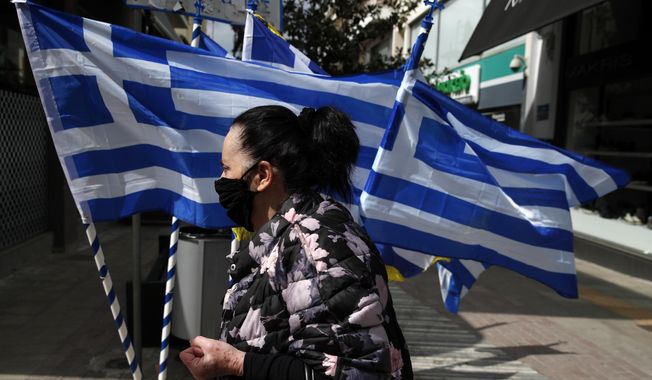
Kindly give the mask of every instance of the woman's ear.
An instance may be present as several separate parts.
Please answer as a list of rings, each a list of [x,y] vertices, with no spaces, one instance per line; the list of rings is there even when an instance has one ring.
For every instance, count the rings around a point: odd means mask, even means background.
[[[256,173],[258,175],[252,184],[257,192],[262,192],[269,188],[273,182],[275,178],[275,174],[272,165],[267,161],[259,161],[258,167]]]

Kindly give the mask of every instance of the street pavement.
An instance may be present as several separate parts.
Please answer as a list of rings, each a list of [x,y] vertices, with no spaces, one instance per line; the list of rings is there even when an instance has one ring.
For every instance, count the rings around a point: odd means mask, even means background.
[[[565,299],[543,285],[501,268],[492,268],[483,274],[478,283],[462,302],[460,314],[450,319],[476,333],[483,343],[494,346],[513,360],[518,360],[549,379],[652,379],[652,282],[635,278],[580,260],[576,260],[580,293],[580,299]],[[414,297],[424,304],[431,302],[439,314],[446,315],[440,302],[435,302],[433,294],[425,292],[437,279],[435,274],[428,271],[402,287]],[[463,370],[462,366],[476,366],[476,362],[462,361],[451,364],[455,371]]]
[[[442,308],[435,271],[430,271],[400,284],[393,284],[391,288],[399,319],[410,348],[417,379],[652,379],[652,282],[634,278],[579,260],[577,264],[581,296],[579,300],[564,299],[542,285],[500,268],[490,268],[463,302],[460,315],[451,315]],[[128,379],[130,375],[89,248],[81,242],[79,247],[64,254],[50,254],[47,243],[35,248],[43,251],[10,268],[5,268],[0,285],[0,379]],[[131,279],[131,227],[116,223],[97,225],[108,264],[123,308],[125,304],[125,282]],[[158,236],[168,234],[166,226],[142,226],[143,272],[145,276],[158,254]],[[144,347],[142,356],[144,379],[155,379],[154,365],[158,360],[158,347]],[[169,380],[191,378],[176,356],[181,347],[175,346],[171,350]]]

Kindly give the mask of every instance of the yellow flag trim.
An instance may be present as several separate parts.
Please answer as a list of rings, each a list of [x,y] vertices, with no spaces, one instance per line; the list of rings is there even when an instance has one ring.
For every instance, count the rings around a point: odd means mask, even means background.
[[[406,280],[406,279],[400,272],[396,267],[389,265],[385,265],[389,280],[391,281],[402,282]],[[437,256],[432,259],[431,266],[440,261],[443,262],[450,262],[451,260],[450,258]]]
[[[260,14],[256,13],[254,13],[254,16],[264,23],[265,26],[273,33],[283,39],[284,39],[281,33],[271,24],[264,19]]]
[[[253,237],[254,233],[246,230],[244,227],[234,227],[233,226],[232,231],[235,236],[236,241],[251,240]]]

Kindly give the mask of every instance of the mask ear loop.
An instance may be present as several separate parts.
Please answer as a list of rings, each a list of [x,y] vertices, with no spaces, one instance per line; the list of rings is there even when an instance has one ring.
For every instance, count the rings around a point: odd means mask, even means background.
[[[257,167],[260,162],[261,161],[259,161],[254,164],[248,169],[245,172],[241,177],[240,180],[244,180],[244,179],[253,169]]]

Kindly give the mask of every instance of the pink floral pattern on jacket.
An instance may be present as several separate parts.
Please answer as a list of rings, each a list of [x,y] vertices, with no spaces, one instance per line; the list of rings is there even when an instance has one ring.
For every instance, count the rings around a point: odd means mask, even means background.
[[[406,343],[397,322],[388,288],[384,263],[363,228],[356,224],[346,209],[332,199],[325,200],[316,193],[293,194],[282,206],[280,211],[259,230],[247,247],[229,256],[231,267],[229,271],[234,283],[225,296],[221,338],[241,350],[263,353],[286,353],[300,358],[315,371],[336,379],[412,379],[412,370]]]

